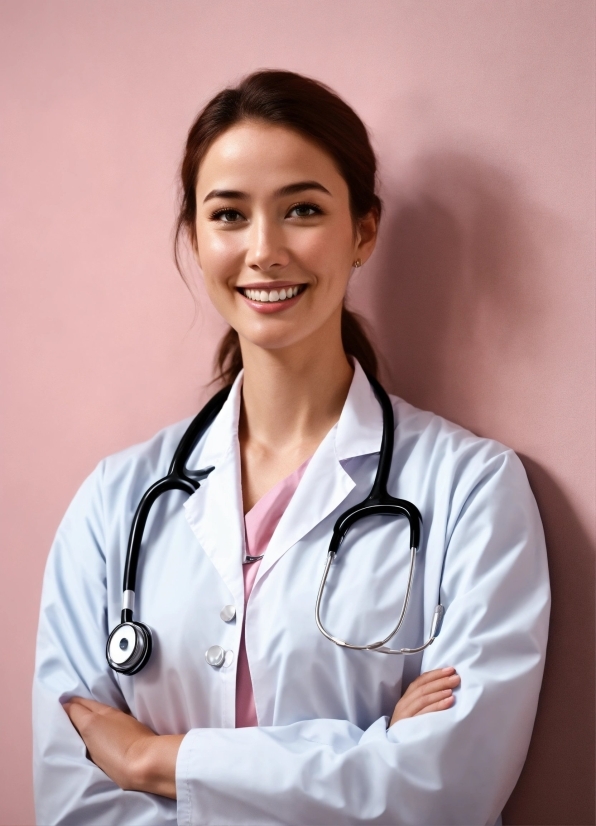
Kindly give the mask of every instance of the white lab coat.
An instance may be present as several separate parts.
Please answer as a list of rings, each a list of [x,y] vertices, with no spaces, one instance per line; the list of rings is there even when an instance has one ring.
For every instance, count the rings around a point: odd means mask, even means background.
[[[101,826],[297,824],[400,824],[413,826],[494,824],[521,771],[531,735],[543,670],[550,600],[546,555],[540,518],[521,463],[512,451],[393,397],[396,425],[389,493],[416,503],[424,520],[411,606],[393,647],[419,645],[427,636],[438,597],[447,610],[440,636],[423,654],[412,658],[341,649],[325,639],[315,626],[314,607],[332,528],[339,514],[368,495],[377,466],[382,427],[381,410],[359,364],[339,421],[320,444],[270,542],[247,607],[246,639],[259,727],[235,730],[236,662],[244,610],[242,565],[244,541],[237,430],[242,377],[188,464],[190,468],[216,467],[188,501],[180,491],[164,495],[149,520],[139,567],[135,616],[153,629],[154,650],[148,667],[133,677],[117,675],[106,666],[106,635],[119,622],[123,567],[131,519],[143,490],[165,473],[187,421],[165,429],[149,441],[104,460],[82,486],[62,522],[48,560],[43,589],[34,689],[35,788],[38,823]],[[332,570],[322,616],[331,632],[358,643],[379,639],[395,624],[404,594],[408,560],[408,522],[377,517],[369,529],[343,546]],[[119,788],[85,757],[85,747],[59,703],[77,694],[125,709],[159,734],[185,733],[177,761],[177,801]],[[388,718],[405,687],[419,672],[453,664],[462,678],[453,709],[401,721],[387,730]],[[216,643],[233,654],[231,663],[218,670],[207,664],[204,651]],[[225,604],[236,606],[237,620],[225,624],[219,612]]]

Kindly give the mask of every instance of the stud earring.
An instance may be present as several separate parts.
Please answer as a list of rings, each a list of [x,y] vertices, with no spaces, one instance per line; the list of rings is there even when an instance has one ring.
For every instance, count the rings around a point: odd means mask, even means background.
[[[358,268],[362,266],[362,262],[360,258],[353,262],[353,266],[354,268]]]

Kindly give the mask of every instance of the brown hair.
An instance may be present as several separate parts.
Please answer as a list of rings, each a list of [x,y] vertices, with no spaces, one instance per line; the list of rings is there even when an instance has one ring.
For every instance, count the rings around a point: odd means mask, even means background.
[[[184,278],[179,253],[179,243],[184,232],[196,245],[196,185],[200,164],[212,142],[233,125],[244,120],[257,120],[291,128],[314,141],[332,157],[348,186],[351,212],[355,222],[374,210],[380,220],[382,204],[376,192],[376,158],[365,126],[356,113],[328,87],[317,81],[289,71],[265,70],[248,75],[238,86],[222,90],[202,110],[190,128],[180,172],[181,202],[175,230],[174,249],[176,265]],[[365,332],[363,320],[344,306],[342,310],[341,329],[343,346],[346,353],[356,358],[367,372],[377,377],[378,361],[374,348]],[[232,382],[242,368],[242,358],[238,336],[235,330],[231,329],[222,337],[216,357],[217,377],[227,384]]]

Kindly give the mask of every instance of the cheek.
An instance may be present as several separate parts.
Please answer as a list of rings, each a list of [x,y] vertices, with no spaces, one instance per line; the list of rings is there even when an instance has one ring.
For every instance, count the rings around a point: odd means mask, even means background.
[[[242,253],[242,243],[237,233],[232,233],[203,231],[197,226],[197,245],[199,261],[205,277],[215,281],[225,280],[230,274],[230,270],[237,262]]]
[[[329,293],[339,293],[345,291],[352,262],[352,245],[353,241],[352,228],[339,225],[331,231],[328,227],[323,231],[319,233],[314,232],[306,237],[301,247],[301,258],[305,265],[318,275],[319,287]]]
[[[329,260],[343,261],[350,251],[352,242],[352,230],[342,221],[338,220],[313,230],[304,233],[304,246],[312,251],[312,253]]]
[[[227,318],[234,300],[234,296],[230,289],[230,282],[235,281],[237,275],[242,266],[242,256],[229,239],[206,236],[202,238],[198,235],[198,255],[203,277],[204,284],[209,298],[219,312]]]

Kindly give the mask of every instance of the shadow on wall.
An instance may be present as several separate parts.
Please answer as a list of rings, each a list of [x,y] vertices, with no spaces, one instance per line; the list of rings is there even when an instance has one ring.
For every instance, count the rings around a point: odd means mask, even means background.
[[[503,419],[514,419],[517,433],[532,426],[528,414],[540,406],[525,383],[535,364],[547,379],[550,313],[542,248],[549,249],[562,230],[555,220],[525,200],[511,177],[480,159],[453,153],[421,158],[396,185],[398,200],[387,217],[377,256],[377,294],[371,298],[376,336],[387,359],[385,371],[388,386],[413,404],[434,411],[479,433],[506,441]],[[505,824],[575,825],[594,824],[594,728],[593,549],[571,506],[551,477],[533,459],[522,457],[543,518],[548,547],[553,599],[549,648],[537,719],[526,765],[504,812]]]
[[[417,406],[434,411],[476,430],[486,422],[487,396],[498,400],[511,395],[510,366],[542,361],[541,338],[548,306],[538,244],[563,233],[558,221],[523,200],[513,181],[499,170],[478,159],[452,153],[425,157],[410,167],[407,178],[395,183],[399,199],[386,219],[378,256],[381,266],[375,316],[383,351],[392,357],[386,371],[400,394]],[[481,412],[482,423],[474,416]]]
[[[593,605],[594,550],[570,503],[552,478],[533,460],[521,455],[543,519],[549,556],[552,593],[551,623],[544,678],[537,717],[526,765],[504,812],[504,824],[555,824],[559,826],[586,826],[594,823],[594,611]]]

